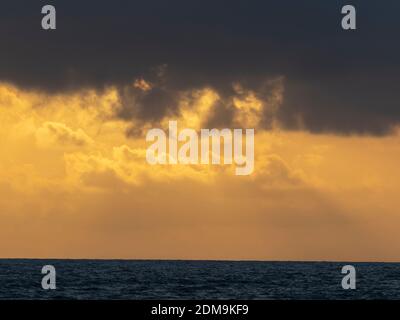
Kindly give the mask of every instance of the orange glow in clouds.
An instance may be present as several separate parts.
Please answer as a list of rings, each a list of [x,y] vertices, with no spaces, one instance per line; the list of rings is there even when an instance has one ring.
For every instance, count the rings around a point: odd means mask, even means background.
[[[270,108],[272,114],[279,107],[284,93],[278,83],[271,100],[265,105],[239,85],[234,88],[242,94],[233,102],[237,112],[234,121],[237,126],[256,128],[255,143],[255,168],[251,176],[234,176],[231,166],[178,165],[152,166],[146,162],[146,142],[142,135],[127,137],[126,132],[134,125],[143,134],[152,126],[148,123],[123,121],[114,116],[118,111],[120,98],[116,89],[111,87],[103,92],[89,90],[60,95],[51,95],[33,91],[25,91],[7,84],[0,84],[0,257],[107,258],[310,260],[337,260],[400,261],[400,234],[397,229],[400,222],[400,171],[397,166],[400,155],[400,138],[398,132],[386,137],[318,135],[302,131],[284,131],[276,121],[270,131],[259,128],[261,107]],[[178,124],[198,130],[202,127],[219,97],[210,87],[192,92],[195,99],[188,99],[183,93],[179,103]],[[142,79],[135,82],[134,86],[147,90],[152,86]],[[169,116],[159,122],[160,127],[166,126]]]

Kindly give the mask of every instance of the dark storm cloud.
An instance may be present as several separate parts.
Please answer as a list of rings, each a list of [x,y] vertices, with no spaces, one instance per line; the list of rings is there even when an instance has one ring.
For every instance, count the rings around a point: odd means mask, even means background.
[[[126,120],[139,119],[153,121],[158,121],[168,114],[172,115],[177,113],[178,101],[177,92],[164,88],[155,86],[146,91],[138,89],[132,88],[132,86],[126,86],[119,89],[119,95],[120,93],[122,107],[118,115],[121,118]]]
[[[161,77],[154,71],[163,64],[169,67],[162,78],[164,82],[134,101],[125,100],[126,107],[120,115],[124,118],[138,116],[147,119],[158,119],[173,107],[177,92],[206,85],[214,87],[220,94],[223,101],[229,101],[233,82],[244,82],[248,88],[258,88],[263,81],[283,75],[285,79],[285,98],[278,117],[287,128],[296,128],[300,120],[310,130],[316,132],[364,133],[383,134],[400,121],[399,97],[400,93],[400,45],[398,39],[400,28],[400,4],[397,0],[373,1],[350,1],[357,9],[357,31],[343,31],[340,26],[340,8],[349,1],[292,0],[270,1],[160,1],[37,1],[5,0],[0,3],[0,80],[8,81],[24,87],[53,91],[62,91],[85,87],[102,88],[111,84],[124,88],[139,76],[154,82]],[[41,7],[45,4],[54,4],[57,10],[57,31],[41,31]],[[214,121],[222,124],[225,116],[230,117],[229,102],[219,108]]]

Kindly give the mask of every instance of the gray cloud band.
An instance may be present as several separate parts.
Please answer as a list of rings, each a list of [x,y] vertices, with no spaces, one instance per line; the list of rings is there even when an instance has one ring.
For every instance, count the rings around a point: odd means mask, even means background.
[[[206,86],[214,88],[221,96],[217,113],[210,121],[223,126],[233,118],[230,98],[235,94],[232,83],[240,83],[256,92],[262,98],[269,95],[263,86],[267,80],[283,77],[285,90],[283,102],[275,117],[288,129],[304,128],[313,132],[355,133],[381,135],[389,133],[392,127],[400,122],[399,94],[400,46],[397,40],[400,22],[397,16],[400,9],[400,2],[387,0],[384,4],[369,0],[352,2],[358,9],[359,28],[354,33],[345,33],[340,26],[340,9],[345,1],[256,1],[251,4],[245,1],[232,1],[228,4],[211,1],[192,2],[178,1],[121,1],[113,5],[108,1],[51,1],[57,8],[58,23],[55,32],[44,32],[40,27],[40,9],[44,1],[2,1],[0,36],[0,80],[11,82],[28,89],[32,88],[55,92],[91,87],[101,90],[108,85],[118,86],[122,94],[124,107],[118,116],[128,121],[133,117],[145,121],[156,121],[176,109],[176,99],[180,92]],[[135,100],[126,88],[137,78],[143,78],[156,85],[149,91],[135,94]],[[266,113],[263,125],[267,129],[270,125]]]

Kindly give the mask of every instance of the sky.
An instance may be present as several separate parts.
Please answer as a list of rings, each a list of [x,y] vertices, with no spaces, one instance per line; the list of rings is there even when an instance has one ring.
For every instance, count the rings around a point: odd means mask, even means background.
[[[400,107],[400,45],[397,40],[400,27],[398,1],[351,1],[357,11],[357,30],[345,31],[341,27],[343,1],[207,1],[51,1],[57,11],[57,30],[41,30],[41,7],[48,2],[7,0],[1,3],[0,21],[0,257],[39,258],[201,259],[268,260],[400,261],[399,208]],[[232,165],[151,165],[146,162],[146,132],[152,128],[167,128],[169,120],[177,120],[179,128],[255,128],[255,169],[250,176],[236,176]]]

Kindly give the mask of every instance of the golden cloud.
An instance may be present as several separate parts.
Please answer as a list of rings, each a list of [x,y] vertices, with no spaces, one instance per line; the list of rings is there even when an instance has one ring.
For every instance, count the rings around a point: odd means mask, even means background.
[[[132,124],[115,117],[120,107],[119,91],[112,87],[100,93],[92,90],[59,95],[25,91],[3,83],[0,87],[0,195],[0,254],[5,257],[179,258],[215,259],[354,260],[399,260],[400,240],[398,232],[400,200],[397,194],[400,186],[400,173],[397,160],[400,155],[399,133],[385,137],[319,135],[301,131],[288,132],[276,127],[269,131],[258,128],[255,139],[255,170],[252,176],[236,177],[231,166],[174,165],[152,166],[145,161],[146,144],[143,137],[126,137],[126,131]],[[177,121],[184,126],[202,127],[220,97],[212,88],[206,88],[188,93],[181,96]],[[258,124],[259,108],[278,106],[283,91],[279,90],[265,101],[255,94],[243,89],[236,103],[237,111],[244,110],[244,117],[236,120],[243,124]]]
[[[49,146],[63,146],[61,147],[75,146],[82,147],[87,146],[93,143],[93,140],[81,129],[73,130],[62,123],[54,122],[45,122],[36,132],[36,138],[39,145],[44,147]]]

